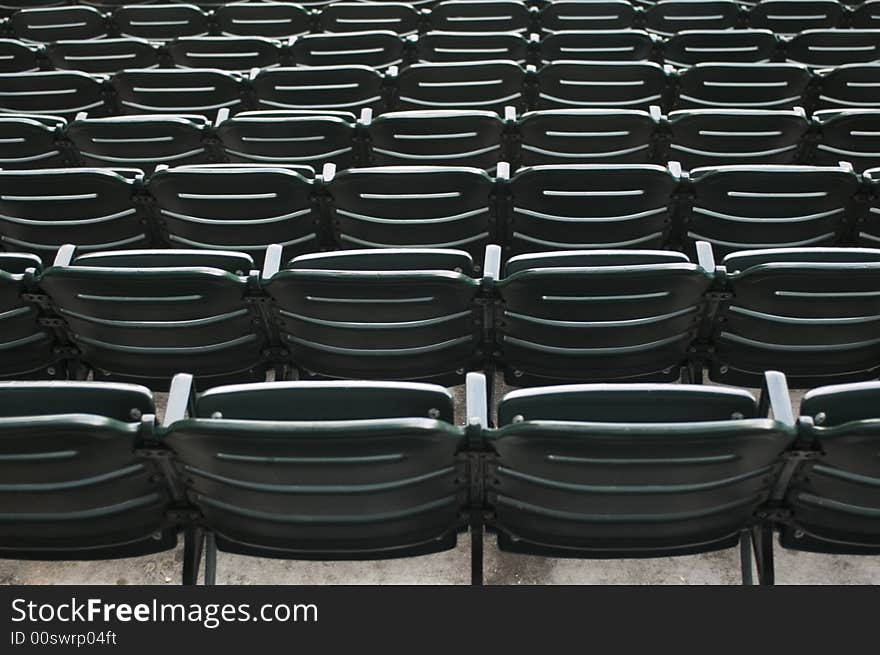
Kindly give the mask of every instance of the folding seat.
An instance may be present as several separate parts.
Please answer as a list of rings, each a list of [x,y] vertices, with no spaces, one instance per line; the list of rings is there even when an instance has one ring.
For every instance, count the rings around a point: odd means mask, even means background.
[[[422,19],[418,11],[410,4],[395,2],[334,2],[323,7],[318,18],[318,27],[323,32],[354,32],[379,29],[392,31],[400,35],[414,34],[419,31]]]
[[[680,378],[696,379],[692,348],[702,314],[703,296],[713,282],[714,266],[709,255],[701,265],[693,264],[685,254],[656,250],[573,250],[520,255],[509,259],[495,290],[502,303],[496,317],[496,348],[506,383],[517,386],[592,381],[676,381]]]
[[[570,61],[636,61],[652,59],[654,55],[655,39],[646,32],[641,30],[598,30],[594,31],[561,31],[545,36],[540,45],[541,62]]]
[[[880,169],[870,169],[864,172],[865,180],[870,184],[870,190],[866,215],[858,217],[855,238],[856,243],[869,247],[880,247],[880,192],[878,182],[880,178]]]
[[[880,0],[868,0],[853,8],[850,20],[854,28],[867,29],[873,29],[880,28]]]
[[[667,118],[670,132],[669,158],[679,162],[686,170],[702,166],[737,164],[789,164],[798,162],[803,141],[810,127],[810,123],[802,109],[794,110],[775,110],[717,109],[672,111]]]
[[[512,32],[506,33],[446,32],[432,31],[419,37],[416,43],[418,60],[424,62],[468,62],[504,59],[524,64],[529,54],[529,43],[523,35]]]
[[[491,32],[514,31],[522,32],[530,30],[532,23],[531,13],[525,3],[514,0],[444,0],[431,7],[430,18],[432,29],[443,31],[462,32]]]
[[[464,459],[458,454],[464,443],[464,429],[453,426],[453,401],[448,391],[440,386],[414,383],[322,382],[288,382],[282,383],[228,386],[209,390],[194,399],[189,419],[181,411],[167,420],[163,442],[174,451],[177,468],[187,481],[187,494],[200,510],[207,533],[205,582],[212,585],[216,580],[217,551],[275,558],[318,560],[363,560],[413,556],[453,549],[467,521]],[[175,397],[186,401],[182,375],[175,379]],[[271,484],[265,478],[267,464],[272,468]]]
[[[786,549],[834,554],[863,555],[880,555],[880,527],[876,518],[880,509],[880,499],[875,482],[879,477],[877,452],[880,433],[878,429],[880,386],[876,381],[823,387],[809,391],[804,397],[801,408],[801,439],[806,445],[803,451],[807,458],[797,463],[792,480],[785,490],[784,505],[791,509],[789,519],[781,526],[780,545]]]
[[[678,78],[676,107],[682,109],[690,108],[747,109],[791,109],[802,106],[812,78],[808,69],[802,65],[789,63],[769,64],[699,64],[682,72]]]
[[[546,4],[540,11],[538,18],[543,32],[548,33],[575,30],[622,30],[632,28],[636,19],[636,11],[633,5],[625,0],[558,0]]]
[[[682,31],[693,30],[719,30],[738,28],[740,17],[740,6],[731,0],[661,0],[646,10],[644,21],[647,30],[666,36]]]
[[[41,270],[41,261],[36,255],[17,253],[0,253],[0,356],[0,378],[49,378],[63,376],[64,372],[55,348],[56,344],[51,328],[40,323],[41,313],[37,306],[24,300],[24,296],[35,291],[36,278]]]
[[[880,108],[880,99],[877,94],[877,90],[880,86],[880,64],[851,64],[837,67],[818,74],[818,93],[815,100],[816,108]]]
[[[47,56],[53,68],[61,70],[75,70],[95,74],[112,74],[126,69],[137,68],[153,68],[159,66],[160,52],[156,45],[142,39],[126,38],[111,39],[68,41],[59,41],[48,45],[46,51]]]
[[[74,145],[84,165],[99,167],[135,167],[150,173],[157,164],[174,165],[208,162],[212,160],[212,153],[207,147],[205,129],[210,125],[202,115],[146,115],[142,116],[119,116],[93,119],[80,116],[67,127],[67,137]]]
[[[769,30],[745,29],[741,30],[696,30],[679,32],[668,39],[663,46],[663,55],[666,63],[679,67],[686,67],[704,63],[751,63],[771,61],[776,58],[778,43],[777,37]]]
[[[152,447],[152,424],[156,410],[150,391],[138,385],[73,382],[7,382],[0,385],[0,402],[3,408],[0,423],[0,473],[4,481],[0,493],[4,510],[0,517],[0,557],[30,560],[94,560],[141,556],[174,549],[177,543],[178,519],[173,518],[174,499],[158,460],[141,457],[137,450]]]
[[[813,118],[819,127],[819,138],[811,157],[811,163],[822,165],[833,165],[843,160],[851,164],[858,173],[880,165],[880,111],[873,109],[844,109],[842,110],[824,110],[813,113]]]
[[[426,110],[385,113],[368,124],[370,147],[370,163],[379,165],[410,164],[469,166],[479,168],[492,169],[503,159],[502,144],[504,138],[505,124],[496,113],[482,111]]]
[[[113,12],[112,18],[115,28],[120,35],[159,41],[166,41],[181,37],[206,35],[210,32],[209,17],[195,4],[159,4],[161,5],[123,6]]]
[[[507,242],[514,253],[556,250],[582,250],[620,248],[660,248],[664,246],[670,231],[676,194],[679,186],[679,170],[648,164],[584,164],[533,166],[521,169],[511,178],[509,185],[509,210]]]
[[[101,79],[76,71],[41,71],[26,73],[0,74],[0,112],[42,114],[71,118],[77,113],[84,111],[99,115],[105,114],[108,110],[104,94],[105,86]]]
[[[306,66],[364,65],[376,69],[385,68],[403,63],[404,51],[404,42],[396,33],[386,30],[378,31],[354,32],[335,34],[312,34],[296,37],[291,46],[292,57],[296,65]]]
[[[233,162],[273,165],[307,165],[319,170],[327,163],[333,163],[339,168],[347,168],[355,164],[355,117],[352,113],[327,111],[317,112],[277,110],[270,111],[242,112],[218,124],[216,131],[228,159]]]
[[[233,73],[211,69],[190,69],[186,70],[166,69],[140,70],[132,69],[115,74],[111,81],[116,92],[122,113],[131,114],[156,113],[189,114],[202,114],[210,118],[215,117],[218,110],[226,108],[235,114],[243,105],[241,77]]]
[[[378,113],[385,110],[382,74],[368,66],[325,66],[269,69],[260,71],[251,81],[256,95],[257,103],[261,108],[310,111],[331,110],[359,113],[363,108],[370,108]]]
[[[35,7],[47,7],[60,6],[66,4],[65,0],[3,0],[0,4],[0,18],[6,17],[25,8],[31,9]]]
[[[834,28],[840,25],[845,15],[843,5],[836,0],[763,0],[749,10],[749,22],[752,27],[762,29],[768,29],[778,34],[793,35],[806,30]]]
[[[170,378],[181,369],[193,372],[202,387],[236,381],[265,380],[265,330],[258,309],[245,298],[254,261],[242,252],[193,250],[119,250],[77,255],[73,246],[65,246],[41,277],[41,284],[65,324],[82,363],[92,371],[95,380],[136,381],[158,390],[168,389]]]
[[[0,38],[0,73],[13,73],[32,72],[40,69],[40,63],[38,57],[38,52],[35,48],[15,39],[6,39]]]
[[[254,167],[223,164],[210,166],[184,166],[157,171],[150,179],[148,188],[155,201],[155,207],[164,240],[174,247],[247,252],[259,266],[270,243],[279,243],[283,248],[285,257],[319,250],[320,224],[314,201],[312,181],[295,171],[279,167]]]
[[[559,61],[542,67],[537,73],[537,89],[536,108],[611,108],[648,110],[652,105],[667,106],[670,87],[667,71],[659,64],[652,62],[584,62]]]
[[[214,13],[214,20],[222,36],[257,36],[269,38],[286,38],[309,32],[311,19],[307,10],[299,4],[284,2],[235,2],[219,6]]]
[[[279,65],[281,56],[281,43],[260,37],[241,38],[220,36],[221,37],[187,37],[174,40],[168,44],[167,51],[175,66],[183,68],[211,68],[234,71],[245,71],[255,68],[266,68]]]
[[[834,245],[845,233],[853,212],[852,202],[859,187],[858,176],[847,166],[761,166],[724,166],[696,169],[690,172],[693,185],[690,215],[686,220],[687,238],[692,241],[709,241],[719,253],[743,250],[790,247]]]
[[[660,119],[659,112],[651,113],[639,110],[621,109],[559,109],[528,112],[523,114],[518,123],[518,132],[520,143],[520,154],[516,163],[520,165],[598,163],[647,163],[653,161],[654,145]]]
[[[525,75],[523,68],[511,61],[489,61],[483,62],[427,63],[415,64],[400,72],[397,81],[400,109],[475,109],[502,112],[507,105],[521,108],[523,102],[522,95]]]
[[[499,550],[546,557],[609,558],[671,557],[740,547],[743,584],[752,584],[752,539],[760,553],[771,546],[772,535],[756,524],[755,515],[771,495],[783,455],[796,438],[795,422],[784,383],[775,384],[779,377],[768,372],[774,418],[769,420],[766,409],[748,391],[695,385],[619,384],[591,384],[555,386],[509,392],[499,403],[499,429],[486,434],[492,456],[487,473],[490,526],[497,535]]]
[[[24,9],[10,16],[9,28],[19,38],[24,40],[43,43],[70,39],[95,39],[107,36],[108,32],[107,22],[104,15],[96,9],[91,7],[74,5],[60,7]]]
[[[483,170],[454,166],[386,166],[345,170],[334,176],[325,171],[325,181],[329,180],[332,211],[332,223],[336,239],[342,247],[359,248],[457,248],[478,256],[491,239],[495,228],[493,179]]]
[[[429,381],[448,385],[461,384],[465,371],[481,365],[480,341],[482,330],[475,301],[481,283],[474,278],[476,269],[471,257],[463,251],[419,248],[342,251],[298,256],[283,269],[264,280],[280,335],[302,380],[310,377]]]
[[[25,169],[61,166],[69,163],[65,150],[60,142],[60,134],[66,126],[66,119],[59,117],[44,115],[12,114],[0,114],[0,169]]]
[[[812,67],[826,67],[875,62],[880,60],[880,30],[860,30],[856,29],[832,30],[809,30],[796,35],[786,46],[788,59]]]
[[[753,386],[764,369],[777,369],[785,373],[793,387],[804,388],[819,384],[876,379],[880,373],[880,250],[849,248],[783,248],[778,249],[743,251],[728,255],[724,260],[730,298],[721,302],[711,342],[710,377],[714,382],[742,386]]]

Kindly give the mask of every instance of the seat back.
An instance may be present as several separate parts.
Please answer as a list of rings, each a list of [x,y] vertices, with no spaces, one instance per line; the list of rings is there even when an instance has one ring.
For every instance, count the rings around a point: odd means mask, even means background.
[[[37,54],[37,50],[34,46],[30,46],[20,41],[13,39],[0,38],[0,74],[31,72],[39,70],[40,66]]]
[[[222,36],[248,36],[274,38],[285,38],[309,32],[311,19],[307,10],[299,4],[274,2],[235,2],[219,6],[214,13],[214,20]]]
[[[724,257],[731,297],[722,303],[713,342],[713,356],[709,368],[710,379],[726,384],[754,386],[765,369],[784,371],[792,387],[803,388],[827,382],[842,382],[877,378],[880,367],[880,250],[840,248],[792,248],[740,252]]]
[[[67,157],[58,141],[58,132],[66,126],[66,120],[60,117],[22,114],[2,114],[0,118],[0,169],[23,169],[44,168],[68,164]]]
[[[731,0],[661,0],[647,9],[644,18],[646,29],[664,36],[668,36],[682,31],[697,30],[724,30],[738,27],[740,18],[740,6]]]
[[[379,29],[392,31],[400,35],[413,34],[419,30],[422,18],[417,10],[410,4],[395,2],[334,2],[322,7],[318,20],[319,29],[324,32],[355,32]]]
[[[461,466],[456,456],[463,439],[463,430],[452,425],[452,398],[446,390],[432,385],[392,383],[292,383],[215,388],[196,399],[193,417],[172,423],[162,442],[173,450],[188,481],[189,496],[198,507],[220,550],[271,557],[330,560],[391,558],[437,552],[455,547],[463,501]],[[266,480],[267,466],[271,466],[271,479]]]
[[[27,41],[47,43],[67,39],[96,39],[107,36],[107,26],[105,18],[96,8],[84,6],[44,7],[43,8],[23,9],[13,14],[9,20],[9,26],[16,37]]]
[[[472,109],[502,112],[507,105],[521,109],[523,104],[522,93],[524,81],[524,70],[513,61],[488,61],[482,62],[431,63],[414,64],[400,72],[398,79],[399,104],[402,109]]]
[[[850,19],[853,27],[864,29],[875,29],[880,27],[880,5],[877,0],[869,0],[854,7]]]
[[[863,218],[858,224],[855,237],[856,243],[868,247],[877,247],[880,242],[880,190],[878,190],[878,181],[880,181],[880,169],[870,169],[864,172],[865,179],[869,181],[870,186],[869,203],[867,214]]]
[[[53,68],[61,70],[81,71],[92,74],[111,74],[127,69],[139,69],[153,68],[159,66],[160,52],[158,47],[143,39],[127,38],[115,38],[95,40],[67,40],[54,42],[47,47],[46,54]]]
[[[331,66],[364,65],[377,70],[403,63],[404,41],[394,32],[387,29],[361,32],[312,34],[297,37],[292,46],[292,54],[295,64],[303,66]]]
[[[145,446],[139,431],[141,417],[156,412],[148,389],[133,385],[70,382],[0,383],[0,467],[2,508],[0,515],[0,553],[4,558],[54,560],[105,559],[145,555],[175,548],[177,527],[166,511],[172,505],[167,484],[154,462],[137,457],[136,450]]]
[[[325,109],[358,113],[364,108],[370,108],[378,113],[385,109],[382,89],[384,77],[377,71],[367,66],[323,66],[271,69],[262,71],[251,81],[261,108],[274,109],[315,111]]]
[[[850,29],[840,30],[831,29],[827,30],[808,30],[795,36],[786,46],[788,59],[813,67],[828,67],[849,64],[870,63],[880,60],[880,30],[868,30]]]
[[[545,66],[538,70],[536,108],[610,108],[647,110],[653,105],[666,105],[669,92],[667,73],[661,65],[651,62],[592,62],[558,61]]]
[[[86,111],[95,116],[105,115],[108,109],[104,95],[104,86],[100,80],[87,74],[73,71],[41,71],[24,73],[0,74],[0,112],[44,114],[66,118],[73,118],[77,113]]]
[[[488,499],[501,550],[550,556],[594,558],[671,556],[730,548],[738,542],[740,532],[752,526],[754,512],[767,498],[782,453],[793,440],[793,430],[776,421],[759,417],[755,399],[745,391],[680,385],[622,384],[618,385],[575,385],[511,392],[499,404],[499,429],[489,438],[496,455],[490,463]]]
[[[189,114],[202,114],[213,120],[219,109],[226,108],[233,114],[242,108],[241,78],[233,73],[209,69],[197,70],[151,69],[147,70],[126,70],[113,76],[112,83],[117,94],[122,113],[131,114],[156,113]]]
[[[269,280],[266,287],[272,298],[282,341],[290,351],[292,361],[303,377],[318,377],[437,381],[450,384],[460,384],[466,370],[477,364],[480,331],[474,301],[480,283],[473,278],[473,260],[461,250],[395,250],[344,251],[298,257]]]
[[[231,71],[247,71],[254,68],[267,68],[279,65],[281,56],[281,43],[260,37],[201,36],[176,39],[167,45],[167,51],[174,65],[181,68],[212,68]]]
[[[495,332],[507,383],[520,386],[560,382],[642,379],[676,381],[686,363],[701,317],[703,295],[712,281],[712,274],[691,263],[684,254],[661,251],[597,251],[567,251],[516,256],[509,260],[497,291],[503,303]]]
[[[530,12],[525,3],[514,0],[444,0],[431,7],[430,22],[433,29],[458,32],[484,32],[525,31],[531,28],[532,20]]]
[[[544,5],[539,14],[539,22],[544,33],[577,30],[617,30],[628,29],[634,25],[636,17],[636,8],[626,0],[558,0]]]
[[[804,104],[804,96],[811,81],[810,71],[805,67],[795,64],[698,64],[680,74],[676,108],[761,109],[792,109]]]
[[[859,108],[863,109],[880,108],[880,99],[877,98],[876,89],[880,84],[880,64],[871,63],[867,64],[850,64],[836,67],[818,75],[819,87],[816,103],[816,108]]]
[[[161,4],[144,6],[130,5],[121,7],[113,12],[112,19],[119,34],[157,41],[166,41],[182,37],[207,35],[210,30],[208,15],[194,4]]]
[[[833,165],[841,161],[849,162],[858,173],[880,165],[880,130],[876,129],[880,121],[880,112],[876,109],[844,109],[842,110],[822,110],[814,113],[813,118],[819,125],[819,139],[812,156],[812,162],[819,165]]]
[[[749,10],[748,19],[752,27],[770,30],[777,34],[789,36],[808,30],[833,28],[839,26],[844,16],[843,4],[835,0],[762,0]]]
[[[688,30],[673,35],[664,44],[663,49],[665,61],[675,66],[683,67],[706,63],[751,63],[771,61],[775,57],[778,44],[776,36],[770,30]]]
[[[541,58],[544,63],[559,61],[639,61],[653,59],[654,40],[647,32],[639,30],[595,30],[593,31],[561,31],[545,36],[541,43]]]
[[[523,64],[529,56],[529,43],[522,34],[515,32],[451,32],[431,31],[419,37],[417,43],[417,59],[422,62],[471,62],[503,59]]]

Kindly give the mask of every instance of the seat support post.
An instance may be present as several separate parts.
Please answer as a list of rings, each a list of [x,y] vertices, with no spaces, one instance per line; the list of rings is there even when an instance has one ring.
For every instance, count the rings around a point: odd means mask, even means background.
[[[471,586],[483,586],[484,581],[483,552],[483,537],[484,531],[482,517],[480,512],[473,512],[470,523],[471,555]]]
[[[196,526],[187,526],[184,530],[184,544],[183,575],[182,584],[188,586],[196,585],[201,561],[205,538],[204,530],[200,527]]]
[[[775,581],[775,570],[773,550],[773,530],[771,526],[765,525],[760,525],[752,528],[752,539],[757,566],[759,585],[774,585]]]
[[[205,539],[205,585],[212,586],[216,584],[217,554],[217,549],[215,536],[213,532],[207,532]]]
[[[740,534],[739,546],[741,567],[742,584],[749,586],[754,584],[752,565],[752,542],[751,533],[747,530],[743,530]]]

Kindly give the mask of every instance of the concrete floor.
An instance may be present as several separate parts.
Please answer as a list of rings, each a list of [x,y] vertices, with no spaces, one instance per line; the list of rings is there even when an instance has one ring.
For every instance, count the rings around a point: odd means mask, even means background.
[[[736,549],[695,556],[641,560],[569,560],[515,555],[499,552],[490,536],[484,540],[486,584],[739,584],[739,555]],[[358,562],[299,562],[263,559],[219,553],[217,584],[301,584],[468,584],[470,571],[469,538],[465,534],[455,550],[439,554],[401,560]],[[33,562],[0,560],[0,584],[179,584],[182,558],[182,545],[174,551],[147,557],[95,562]],[[880,584],[880,557],[842,557],[785,551],[776,547],[776,584]],[[461,388],[455,388],[457,406],[463,403]],[[803,394],[794,392],[793,399],[797,408]],[[164,396],[159,394],[159,412],[164,411]]]

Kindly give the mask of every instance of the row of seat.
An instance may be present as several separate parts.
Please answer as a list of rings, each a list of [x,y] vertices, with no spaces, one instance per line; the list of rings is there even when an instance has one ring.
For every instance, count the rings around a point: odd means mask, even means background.
[[[307,166],[319,171],[329,162],[341,168],[383,165],[421,165],[464,166],[494,170],[499,161],[509,162],[512,168],[544,164],[655,163],[678,162],[684,170],[715,165],[754,164],[795,164],[834,165],[845,159],[859,172],[880,166],[880,109],[818,111],[809,120],[802,110],[677,110],[665,115],[655,106],[650,111],[589,109],[540,110],[518,115],[512,108],[503,119],[491,111],[421,110],[385,113],[373,119],[368,109],[358,119],[346,112],[323,114],[266,111],[242,112],[232,117],[222,114],[213,125],[201,116],[150,115],[95,118],[81,116],[72,122],[53,116],[0,114],[0,166],[4,169],[39,169],[77,166],[139,168],[150,174],[158,165],[184,165],[228,162],[277,166]]]
[[[401,2],[334,2],[312,9],[294,3],[231,3],[213,10],[192,4],[128,5],[103,13],[94,7],[79,5],[26,9],[16,12],[0,26],[0,34],[42,43],[70,39],[96,39],[114,36],[129,36],[160,41],[204,35],[284,38],[315,32],[355,32],[380,28],[403,35],[429,31],[549,33],[571,30],[619,30],[637,28],[664,35],[692,29],[730,29],[750,27],[787,35],[813,29],[880,27],[880,1],[871,0],[851,9],[834,0],[764,0],[749,8],[733,0],[662,0],[644,9],[623,0],[567,0],[549,3],[541,9],[516,0],[442,0],[426,10]]]
[[[740,390],[684,385],[616,384],[547,387],[509,393],[497,404],[498,428],[490,428],[485,380],[478,374],[468,375],[466,427],[454,424],[452,395],[442,387],[425,384],[350,382],[295,382],[226,386],[195,395],[189,374],[175,376],[164,421],[158,426],[150,391],[136,385],[74,382],[0,384],[0,492],[8,509],[0,514],[0,556],[23,559],[105,559],[144,555],[174,548],[181,530],[185,536],[183,583],[195,585],[205,548],[205,584],[215,583],[218,551],[273,558],[323,560],[382,559],[420,555],[454,549],[460,534],[470,529],[473,584],[482,584],[483,531],[491,528],[500,550],[531,555],[588,558],[668,557],[740,547],[743,583],[752,584],[752,549],[760,584],[774,583],[773,536],[778,530],[782,548],[854,555],[880,555],[880,470],[877,462],[880,386],[877,382],[823,387],[807,393],[796,420],[783,374],[768,371],[760,399]]]
[[[131,37],[96,40],[60,40],[46,47],[14,39],[0,39],[1,72],[25,72],[43,69],[76,70],[96,74],[112,74],[126,69],[159,67],[208,68],[237,71],[284,66],[366,65],[375,68],[406,67],[418,62],[442,63],[508,60],[533,65],[557,61],[655,61],[682,68],[702,63],[746,63],[788,61],[818,68],[880,61],[880,30],[810,30],[783,41],[768,30],[689,30],[663,39],[640,30],[558,32],[541,38],[510,32],[469,33],[436,31],[405,37],[381,30],[338,34],[311,34],[283,41],[257,37],[182,37],[162,45]]]
[[[508,60],[482,63],[416,64],[398,72],[395,66],[384,74],[366,66],[293,67],[256,70],[247,76],[211,69],[147,69],[122,71],[109,78],[70,71],[0,74],[0,112],[49,114],[71,119],[84,111],[93,116],[154,113],[200,114],[213,119],[224,109],[234,114],[247,110],[345,111],[357,114],[367,107],[377,114],[400,109],[475,109],[503,113],[507,106],[522,109],[576,108],[663,109],[713,108],[780,109],[879,108],[880,103],[874,91],[880,80],[880,64],[847,65],[814,74],[798,64],[701,64],[681,72],[650,62],[556,62],[532,71]]]
[[[797,248],[742,251],[727,255],[717,268],[710,244],[699,242],[697,264],[681,253],[655,250],[562,251],[513,256],[502,269],[499,246],[489,245],[480,276],[473,259],[465,251],[429,249],[375,249],[301,255],[282,267],[281,246],[271,245],[261,273],[245,253],[223,251],[139,250],[77,253],[74,246],[63,246],[52,265],[43,269],[37,256],[0,253],[0,353],[0,375],[6,378],[66,377],[138,382],[161,390],[181,367],[195,374],[202,388],[230,382],[265,380],[267,368],[281,377],[410,380],[460,384],[466,370],[502,370],[508,383],[518,386],[595,381],[702,381],[704,365],[713,382],[756,387],[766,366],[781,369],[796,386],[877,378],[880,371],[880,249]]]
[[[63,244],[76,243],[84,250],[161,247],[243,251],[261,266],[269,244],[281,243],[286,257],[342,248],[459,248],[479,260],[487,243],[502,244],[506,256],[551,250],[627,248],[682,249],[693,254],[696,241],[709,241],[720,255],[737,250],[805,246],[880,245],[880,169],[871,169],[861,178],[846,166],[729,166],[700,168],[685,176],[676,165],[549,165],[524,168],[513,174],[503,162],[494,178],[477,168],[398,166],[347,169],[337,174],[330,165],[317,179],[285,167],[211,165],[164,168],[145,179],[141,171],[86,168],[0,172],[0,242],[6,251],[34,253],[48,265]]]

